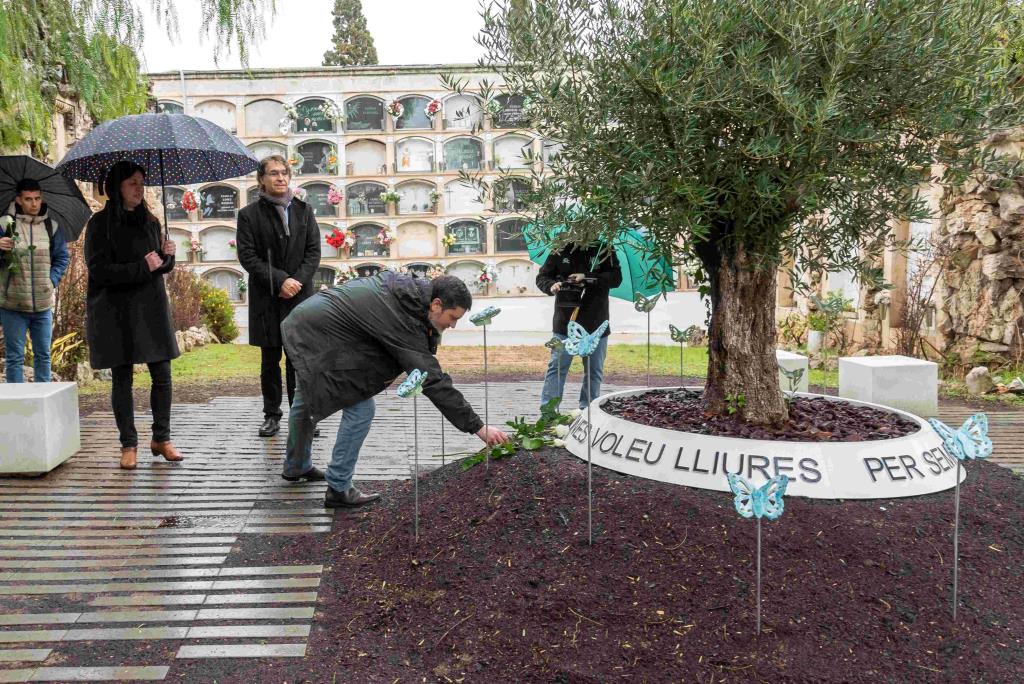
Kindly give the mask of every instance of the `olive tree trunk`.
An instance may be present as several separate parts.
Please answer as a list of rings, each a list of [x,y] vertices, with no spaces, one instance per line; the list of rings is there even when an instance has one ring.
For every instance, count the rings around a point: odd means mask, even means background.
[[[712,313],[708,337],[709,363],[704,402],[707,411],[718,414],[737,412],[748,422],[760,424],[778,423],[788,418],[788,408],[779,384],[776,354],[775,300],[776,296],[776,270],[773,266],[756,264],[741,247],[729,254],[718,252],[704,256],[709,278]]]

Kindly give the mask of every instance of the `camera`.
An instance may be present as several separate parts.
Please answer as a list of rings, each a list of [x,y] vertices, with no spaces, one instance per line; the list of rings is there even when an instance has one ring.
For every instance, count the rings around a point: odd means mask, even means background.
[[[580,282],[566,281],[561,281],[561,286],[556,296],[555,307],[566,308],[575,308],[580,306],[586,285],[596,282],[596,278],[585,278]]]

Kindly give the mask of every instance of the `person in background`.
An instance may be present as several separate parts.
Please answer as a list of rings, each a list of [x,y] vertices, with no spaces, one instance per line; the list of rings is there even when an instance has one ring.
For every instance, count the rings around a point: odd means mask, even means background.
[[[536,278],[536,284],[542,292],[556,297],[553,319],[553,336],[565,340],[569,321],[573,320],[589,332],[595,331],[601,324],[609,319],[609,291],[622,283],[622,275],[617,258],[613,249],[596,245],[581,246],[569,245],[558,252],[553,252],[547,257]],[[599,396],[603,377],[603,366],[607,351],[608,336],[611,330],[609,325],[596,350],[582,361],[585,375],[579,397],[579,408],[584,409],[592,399]],[[563,350],[553,349],[545,376],[541,396],[541,408],[556,398],[561,399],[572,357]]]
[[[27,178],[17,181],[15,199],[7,209],[8,225],[0,238],[0,321],[4,331],[7,383],[24,383],[24,366],[26,338],[32,339],[34,381],[38,383],[51,381],[51,347],[53,312],[56,288],[71,260],[63,231],[48,215],[40,184],[36,180]]]
[[[152,380],[150,399],[153,421],[150,447],[152,454],[173,462],[184,459],[171,442],[170,413],[172,398],[171,360],[181,355],[176,343],[164,278],[175,266],[175,242],[163,237],[160,223],[149,209],[144,199],[145,170],[134,162],[120,161],[108,171],[104,185],[107,204],[89,220],[86,231],[85,251],[88,273],[86,312],[86,330],[91,366],[95,369],[111,368],[112,377],[111,402],[121,442],[120,468],[128,470],[136,469],[138,437],[134,421],[133,374],[135,364],[146,363]]]
[[[239,262],[249,275],[249,344],[261,348],[261,386],[264,420],[258,431],[259,436],[268,437],[278,433],[281,416],[282,387],[280,365],[284,350],[281,335],[281,323],[296,306],[314,294],[313,277],[320,263],[320,233],[313,210],[308,204],[294,197],[290,187],[291,171],[287,162],[281,155],[270,155],[261,161],[257,171],[257,180],[260,189],[258,198],[239,212],[237,223],[237,251]],[[285,354],[286,386],[289,406],[293,401],[295,390],[295,373],[292,359]]]

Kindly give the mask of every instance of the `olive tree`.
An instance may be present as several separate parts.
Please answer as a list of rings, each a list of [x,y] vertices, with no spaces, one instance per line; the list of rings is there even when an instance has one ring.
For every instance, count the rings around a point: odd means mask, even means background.
[[[725,412],[727,395],[743,395],[742,417],[751,422],[775,422],[787,418],[787,407],[777,379],[775,310],[776,276],[781,267],[803,272],[847,270],[878,275],[870,266],[884,250],[896,247],[893,221],[923,219],[928,211],[914,190],[929,180],[955,187],[975,171],[1005,165],[985,143],[987,136],[1020,120],[1015,60],[1006,59],[1005,36],[1016,35],[1016,3],[977,0],[494,0],[484,6],[483,63],[500,75],[504,89],[527,96],[528,126],[561,145],[559,158],[537,173],[527,212],[541,229],[564,225],[555,242],[613,240],[622,226],[642,226],[651,238],[652,250],[693,268],[710,302],[709,369],[703,401],[710,412]],[[485,83],[479,97],[490,101],[493,85]],[[467,90],[467,82],[449,78],[449,87]]]

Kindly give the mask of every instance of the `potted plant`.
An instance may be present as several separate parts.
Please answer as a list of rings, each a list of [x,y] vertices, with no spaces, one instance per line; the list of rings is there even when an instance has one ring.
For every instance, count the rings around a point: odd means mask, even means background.
[[[247,286],[247,282],[244,278],[239,280],[238,287],[239,301],[244,303],[246,299]]]
[[[807,352],[810,354],[816,354],[821,349],[824,336],[828,329],[828,321],[826,315],[822,312],[815,311],[808,314],[807,319],[807,325],[808,329],[807,338]]]
[[[401,200],[401,195],[393,190],[389,190],[380,194],[380,198],[383,202],[392,204],[396,212]]]
[[[436,212],[438,203],[442,196],[441,192],[435,190],[430,192],[429,198],[431,205],[431,211]]]

